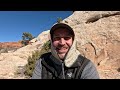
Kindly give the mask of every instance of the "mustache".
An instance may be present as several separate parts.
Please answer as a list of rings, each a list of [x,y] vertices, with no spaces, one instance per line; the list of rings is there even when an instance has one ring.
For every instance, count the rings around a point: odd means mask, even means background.
[[[67,46],[60,45],[59,44],[57,48],[56,46],[56,49],[68,48]]]

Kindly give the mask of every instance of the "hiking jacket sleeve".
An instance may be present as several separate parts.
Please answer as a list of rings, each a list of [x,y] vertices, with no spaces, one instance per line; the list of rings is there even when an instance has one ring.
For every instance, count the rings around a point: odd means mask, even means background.
[[[99,79],[100,78],[97,70],[94,64],[92,64],[94,63],[90,61],[86,66],[83,71],[81,77],[81,79]]]
[[[41,79],[41,74],[42,68],[41,63],[41,59],[40,59],[36,61],[35,68],[33,72],[33,74],[31,78],[32,79]]]

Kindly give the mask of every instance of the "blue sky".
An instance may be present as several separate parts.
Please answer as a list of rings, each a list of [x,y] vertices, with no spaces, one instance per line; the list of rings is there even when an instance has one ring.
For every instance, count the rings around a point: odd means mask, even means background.
[[[60,18],[64,19],[71,15],[72,13],[72,11],[0,11],[0,42],[15,42],[21,40],[22,40],[22,33],[25,32],[29,32],[34,36],[36,37],[42,32],[50,29],[53,24],[56,23],[58,17],[62,17]]]

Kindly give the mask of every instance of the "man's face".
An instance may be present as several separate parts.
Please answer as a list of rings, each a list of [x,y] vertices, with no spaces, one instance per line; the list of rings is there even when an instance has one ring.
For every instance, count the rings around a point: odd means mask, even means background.
[[[72,45],[73,42],[72,35],[69,34],[69,30],[68,30],[65,28],[60,28],[56,30],[55,29],[53,36],[53,45],[55,49],[56,50],[58,55],[60,58],[60,59],[64,59],[65,56],[68,51]]]

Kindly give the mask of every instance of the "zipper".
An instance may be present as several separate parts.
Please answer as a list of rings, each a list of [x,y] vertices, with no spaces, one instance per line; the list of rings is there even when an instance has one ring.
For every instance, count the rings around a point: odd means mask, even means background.
[[[65,79],[65,75],[64,66],[64,62],[62,62],[62,75],[63,79]]]

